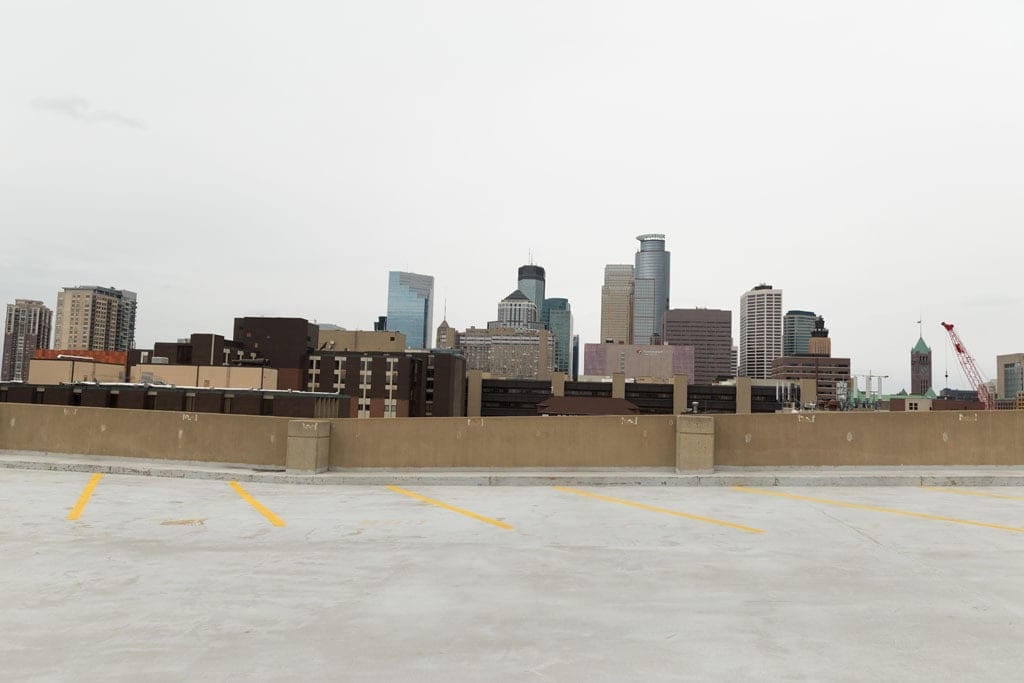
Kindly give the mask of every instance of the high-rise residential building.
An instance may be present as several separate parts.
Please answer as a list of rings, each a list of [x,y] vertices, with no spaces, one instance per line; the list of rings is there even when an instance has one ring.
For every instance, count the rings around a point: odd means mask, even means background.
[[[433,276],[397,271],[390,271],[389,276],[388,299],[386,322],[387,330],[401,332],[406,335],[407,347],[411,349],[427,349],[433,329],[432,323],[434,280]]]
[[[640,345],[651,345],[660,338],[665,313],[669,308],[670,276],[670,252],[665,250],[665,234],[643,234],[636,237],[640,244],[640,248],[635,257],[633,301],[632,343]]]
[[[526,379],[549,379],[554,368],[555,341],[548,330],[532,328],[513,328],[490,326],[486,329],[472,327],[458,334],[457,348],[465,356],[468,370],[480,370],[498,377]]]
[[[760,284],[742,295],[740,302],[739,376],[761,379],[771,378],[773,360],[782,355],[782,291],[767,284]]]
[[[52,323],[52,311],[40,301],[21,299],[16,299],[14,304],[7,304],[5,324],[2,362],[0,362],[0,381],[27,381],[29,365],[35,349],[49,349]]]
[[[665,313],[663,340],[668,345],[690,346],[694,348],[694,376],[690,378],[691,384],[711,384],[720,379],[734,377],[733,362],[732,312],[728,310],[694,308],[690,309],[671,309]]]
[[[1020,393],[1024,393],[1024,353],[1015,353],[1017,354],[997,355],[996,360],[996,396],[1000,399],[1016,399]]]
[[[529,328],[535,328],[539,326],[539,309],[529,297],[521,291],[517,289],[499,302],[497,322],[490,326],[516,329]]]
[[[570,374],[572,369],[573,361],[573,317],[568,299],[562,298],[549,298],[544,300],[544,323],[555,339],[554,371]]]
[[[932,387],[932,352],[921,336],[911,351],[911,395],[924,396]]]
[[[790,356],[808,353],[808,346],[815,323],[816,313],[810,311],[796,310],[789,310],[783,318],[783,355]]]
[[[634,266],[627,264],[609,264],[605,266],[601,300],[601,343],[631,344],[632,335],[634,283]]]
[[[539,317],[542,311],[543,305],[545,298],[545,268],[531,264],[522,266],[518,270],[518,290],[531,300],[536,308]]]
[[[58,295],[55,323],[55,348],[67,350],[104,350],[127,351],[135,348],[135,329],[137,306],[137,294],[131,291],[92,286],[65,287]]]

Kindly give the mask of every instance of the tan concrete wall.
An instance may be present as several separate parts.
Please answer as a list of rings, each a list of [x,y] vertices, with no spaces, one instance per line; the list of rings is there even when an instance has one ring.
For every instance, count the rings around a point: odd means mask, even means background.
[[[124,378],[124,367],[120,365],[96,362],[89,360],[57,360],[33,359],[29,365],[28,383],[33,384],[55,385],[63,383],[78,382],[122,382]]]
[[[51,406],[5,403],[0,405],[0,450],[35,451],[90,455],[104,455],[176,460],[191,460],[262,465],[284,465],[289,418],[98,408]]]
[[[278,370],[273,368],[251,367],[173,365],[157,364],[139,364],[131,368],[131,381],[136,383],[143,382],[143,375],[150,377],[150,382],[161,383],[178,386],[195,387],[252,389],[278,390]]]
[[[675,417],[659,416],[436,418],[412,418],[400,420],[372,419],[333,420],[331,432],[331,467],[383,467],[387,468],[462,467],[482,468],[529,467],[675,467]]]
[[[407,338],[404,333],[391,331],[379,331],[319,330],[319,345],[326,350],[362,352],[402,352],[406,351]]]
[[[1024,411],[942,411],[918,413],[867,412],[741,415],[715,415],[715,466],[896,466],[949,465],[1024,465]]]

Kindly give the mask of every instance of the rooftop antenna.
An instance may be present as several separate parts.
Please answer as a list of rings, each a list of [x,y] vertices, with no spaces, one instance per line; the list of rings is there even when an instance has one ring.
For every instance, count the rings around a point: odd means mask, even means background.
[[[529,265],[534,265],[533,262],[533,258],[532,249],[528,249],[528,261]]]

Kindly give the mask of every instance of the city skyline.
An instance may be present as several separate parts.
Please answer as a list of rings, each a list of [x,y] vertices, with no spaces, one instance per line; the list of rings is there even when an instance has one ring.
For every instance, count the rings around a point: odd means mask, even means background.
[[[317,5],[304,14],[246,4],[247,31],[237,31],[238,12],[227,7],[191,22],[186,11],[165,30],[136,31],[146,12],[131,3],[67,6],[59,23],[45,6],[22,5],[8,17],[0,58],[12,65],[0,90],[0,222],[9,240],[0,256],[0,300],[36,299],[53,308],[58,286],[107,281],[139,293],[138,346],[196,331],[230,333],[224,322],[237,315],[295,315],[364,330],[383,312],[387,271],[431,272],[453,328],[489,321],[517,268],[531,259],[548,270],[547,290],[571,301],[575,327],[584,343],[598,341],[603,265],[630,262],[637,233],[664,233],[674,253],[670,305],[733,310],[738,331],[737,298],[753,284],[764,280],[786,290],[786,306],[826,314],[836,356],[851,357],[855,374],[887,375],[886,388],[910,388],[908,356],[922,315],[925,341],[933,348],[936,385],[948,367],[952,387],[966,388],[939,322],[954,322],[987,378],[996,377],[995,357],[1024,351],[1018,255],[1001,246],[1024,221],[1017,188],[1024,184],[1024,87],[1024,46],[1011,29],[1024,20],[1022,6],[946,5],[929,10],[869,1],[856,8],[805,2],[741,6],[662,4],[631,12],[601,1],[475,7]],[[307,258],[312,251],[352,255],[337,269]]]

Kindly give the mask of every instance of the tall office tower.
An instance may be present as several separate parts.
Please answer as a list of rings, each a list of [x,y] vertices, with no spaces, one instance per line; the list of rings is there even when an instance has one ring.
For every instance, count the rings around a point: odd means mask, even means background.
[[[627,264],[610,264],[605,266],[601,300],[601,343],[630,344],[632,339],[633,301],[634,291],[634,266]]]
[[[741,296],[740,311],[739,376],[761,379],[771,378],[773,360],[782,355],[782,289],[773,289],[771,285],[760,284]]]
[[[669,310],[670,268],[670,252],[665,251],[665,234],[643,234],[636,237],[640,244],[640,248],[635,257],[632,343],[640,345],[652,344],[661,335],[665,311]]]
[[[543,267],[530,264],[522,266],[518,269],[518,290],[527,296],[534,304],[539,315],[541,314],[545,297],[545,271]]]
[[[663,341],[668,345],[690,346],[694,348],[694,376],[690,378],[691,384],[708,385],[721,378],[733,377],[733,361],[732,312],[727,310],[695,308],[691,309],[671,309],[665,313]]]
[[[790,310],[785,315],[783,319],[783,355],[790,356],[808,353],[808,344],[815,326],[816,313],[810,311]]]
[[[831,341],[828,335],[828,330],[825,326],[825,322],[823,316],[817,316],[814,322],[814,327],[811,333],[807,353],[812,355],[827,356],[831,356]]]
[[[28,367],[35,350],[49,348],[52,323],[52,311],[40,301],[20,299],[16,299],[15,303],[7,305],[2,358],[0,365],[0,381],[28,381]]]
[[[1024,353],[997,355],[996,360],[996,396],[1000,399],[1015,399],[1019,394],[1024,393]]]
[[[408,349],[427,349],[433,329],[432,321],[434,280],[433,276],[397,271],[390,271],[389,276],[388,303],[386,324],[389,331],[399,331],[406,335]]]
[[[922,336],[911,351],[911,394],[923,396],[932,388],[932,351],[924,341]]]
[[[544,301],[545,323],[555,340],[554,365],[555,372],[571,373],[573,361],[573,349],[572,345],[573,333],[573,317],[568,299],[562,298],[549,298]]]
[[[537,328],[539,319],[539,310],[530,298],[520,290],[516,290],[499,302],[497,327],[521,329],[526,328]]]
[[[104,350],[125,351],[134,349],[137,302],[137,294],[131,291],[92,286],[66,287],[58,295],[55,323],[55,348],[69,350]]]

